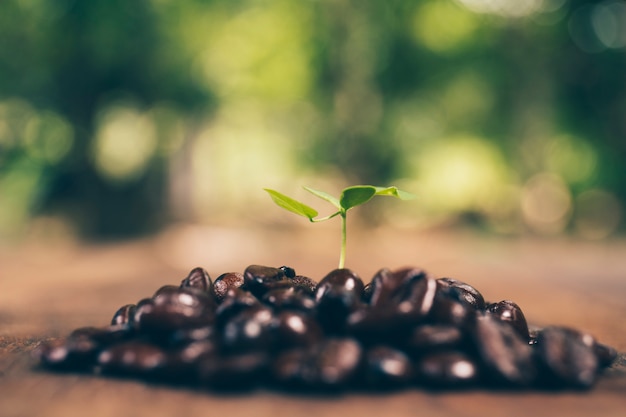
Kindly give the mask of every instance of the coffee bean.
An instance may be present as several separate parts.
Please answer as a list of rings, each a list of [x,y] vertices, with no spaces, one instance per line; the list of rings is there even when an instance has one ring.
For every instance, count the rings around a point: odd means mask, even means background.
[[[97,358],[97,362],[102,368],[102,372],[109,373],[131,375],[156,376],[162,368],[166,367],[167,361],[167,356],[163,350],[158,347],[148,343],[139,341],[130,341],[109,347],[101,352]]]
[[[365,382],[368,387],[387,390],[396,388],[407,385],[414,379],[414,371],[412,363],[407,355],[401,351],[387,346],[376,346],[367,351],[365,357],[365,367],[364,376]]]
[[[532,382],[535,376],[535,368],[530,345],[522,339],[513,328],[490,315],[486,314],[477,316],[474,322],[473,335],[473,342],[483,367],[485,368],[487,380],[497,384],[501,384],[513,386],[527,386]]]
[[[289,278],[294,278],[296,275],[296,273],[294,269],[290,267],[286,266],[282,266],[278,268],[283,271],[284,275]]]
[[[292,286],[291,280],[286,275],[283,269],[258,265],[249,265],[244,272],[244,280],[246,289],[258,297],[262,297],[267,292],[272,289],[288,287]]]
[[[95,363],[95,359],[99,351],[100,345],[87,337],[73,337],[75,338],[60,339],[44,342],[34,350],[33,356],[39,360],[41,365],[47,368],[63,371],[85,371],[90,370]]]
[[[274,325],[276,332],[277,343],[279,348],[283,349],[301,346],[310,346],[321,340],[323,336],[323,331],[317,322],[309,315],[295,311],[283,311],[276,316]]]
[[[416,365],[417,378],[421,386],[428,388],[460,388],[467,387],[478,381],[479,375],[479,370],[475,363],[466,355],[459,351],[445,351],[438,352],[434,352],[425,356],[418,361]]]
[[[317,282],[310,278],[305,276],[297,275],[291,279],[292,286],[296,291],[301,292],[309,296],[313,296],[316,290],[317,286]]]
[[[229,272],[221,275],[216,279],[213,285],[214,293],[218,302],[221,302],[226,296],[228,291],[232,289],[237,289],[241,287],[244,283],[244,278],[243,274],[235,272]]]
[[[372,279],[370,286],[371,295],[369,299],[369,303],[372,307],[381,308],[394,304],[394,297],[400,290],[403,284],[427,278],[424,270],[413,268],[405,268],[392,272],[388,268],[383,268],[376,273]]]
[[[457,327],[450,325],[421,324],[413,329],[406,343],[406,347],[407,351],[414,355],[420,356],[425,352],[458,349],[462,348],[464,343],[464,337],[462,331]]]
[[[93,326],[77,328],[68,335],[68,340],[85,338],[93,341],[100,346],[103,347],[126,340],[127,340],[133,336],[133,330],[129,327],[125,325],[110,325],[112,326],[100,327],[91,327]]]
[[[392,302],[397,313],[404,320],[415,324],[426,319],[433,307],[437,286],[436,280],[426,274],[418,273],[420,274],[410,274],[408,279],[403,282],[394,296]]]
[[[265,352],[249,352],[232,355],[222,356],[208,355],[200,359],[197,366],[198,372],[198,378],[201,384],[205,385],[213,389],[221,391],[243,391],[252,389],[268,378],[269,358]]]
[[[354,337],[364,344],[368,346],[380,344],[383,341],[390,345],[396,345],[402,342],[413,325],[413,321],[409,321],[403,316],[398,314],[396,310],[390,307],[382,307],[376,308],[365,305],[359,307],[346,318],[346,333]]]
[[[481,293],[473,287],[467,283],[450,278],[439,278],[437,281],[441,291],[445,291],[453,298],[461,303],[469,306],[477,310],[483,310],[485,307],[485,302]]]
[[[292,286],[291,288],[282,288],[269,291],[263,296],[262,301],[276,311],[289,310],[293,310],[305,312],[312,312],[316,305],[313,298],[295,290]]]
[[[359,306],[364,286],[362,281],[355,273],[348,269],[336,269],[321,280],[316,289],[315,298],[317,305],[317,319],[325,330],[332,333],[342,333],[345,329],[345,321],[349,314]]]
[[[599,366],[604,367],[608,367],[614,362],[618,355],[616,349],[610,346],[599,343],[594,344],[594,351],[597,357],[599,362]]]
[[[210,277],[207,271],[200,267],[196,267],[190,271],[187,277],[182,280],[180,286],[182,288],[194,288],[206,293],[212,293],[213,289],[212,287],[213,285]]]
[[[429,320],[434,324],[447,325],[452,325],[462,329],[466,328],[468,324],[475,315],[477,311],[467,302],[459,301],[458,297],[445,286],[437,285],[429,316]]]
[[[497,303],[494,303],[487,305],[486,310],[502,321],[509,324],[513,327],[523,340],[530,341],[530,336],[528,326],[522,310],[514,301],[504,300]]]
[[[267,307],[259,305],[245,309],[233,317],[225,323],[223,329],[219,332],[218,336],[221,346],[225,351],[232,352],[264,351],[269,349],[273,346],[275,339],[272,310]]]
[[[542,372],[541,377],[545,385],[552,387],[569,387],[588,388],[594,383],[599,369],[599,362],[594,348],[595,340],[590,336],[572,329],[562,327],[552,326],[540,331],[537,338],[536,350],[540,368]]]
[[[218,307],[216,310],[216,325],[221,328],[233,317],[245,310],[252,307],[261,306],[261,302],[254,296],[250,293],[239,288],[229,290],[226,297]]]
[[[128,304],[119,308],[114,315],[111,321],[111,325],[127,325],[131,326],[136,306],[135,304]]]

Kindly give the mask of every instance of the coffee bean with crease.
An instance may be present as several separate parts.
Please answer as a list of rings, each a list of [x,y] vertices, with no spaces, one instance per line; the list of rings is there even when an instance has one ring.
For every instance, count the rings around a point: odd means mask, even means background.
[[[414,324],[424,321],[431,311],[434,302],[437,289],[437,281],[427,274],[411,274],[403,282],[396,292],[392,300],[392,304],[399,318],[404,321]]]
[[[457,301],[470,307],[476,310],[483,310],[485,307],[485,302],[481,293],[472,286],[464,282],[450,278],[441,278],[437,280],[440,291],[449,293],[447,294]]]
[[[364,361],[364,374],[363,378],[367,387],[372,388],[385,390],[394,389],[408,385],[414,378],[414,369],[410,359],[403,351],[387,346],[376,346],[367,350]]]
[[[370,282],[371,288],[371,295],[369,299],[369,304],[373,307],[385,307],[395,303],[394,297],[401,289],[404,284],[417,281],[426,278],[426,274],[424,270],[416,268],[403,268],[392,272],[388,268],[383,268],[376,273]]]
[[[221,329],[231,318],[243,311],[253,307],[257,307],[262,305],[260,300],[250,293],[239,288],[229,290],[226,297],[216,309],[216,326]]]
[[[259,298],[272,289],[283,288],[292,286],[292,280],[286,276],[285,271],[279,268],[257,265],[249,265],[244,272],[244,284],[246,289]]]
[[[73,337],[75,338],[60,339],[44,342],[33,351],[33,355],[43,367],[61,371],[89,371],[95,364],[96,357],[100,350],[100,345],[96,342],[87,337]]]
[[[309,346],[321,341],[324,335],[322,329],[317,322],[312,316],[296,311],[284,311],[277,314],[274,320],[273,326],[275,330],[277,348],[282,349],[287,349],[299,346]]]
[[[540,371],[541,380],[549,387],[563,387],[588,388],[595,382],[599,369],[599,361],[594,348],[596,342],[590,335],[568,328],[556,326],[550,326],[540,331],[537,338],[536,350]]]
[[[508,300],[504,300],[499,302],[490,304],[486,306],[486,311],[493,315],[503,322],[510,324],[513,327],[523,340],[528,341],[531,339],[527,323],[524,315],[520,307],[512,301]]]
[[[188,276],[181,281],[180,287],[194,288],[203,292],[213,294],[213,284],[211,279],[208,273],[205,269],[200,267],[196,267],[189,272]]]
[[[226,298],[228,291],[232,290],[237,289],[243,286],[244,282],[244,278],[243,274],[236,272],[229,272],[221,275],[216,278],[213,284],[213,290],[216,298],[218,302],[222,301]]]
[[[217,342],[212,338],[202,340],[194,341],[182,346],[180,349],[168,352],[168,361],[165,370],[168,374],[168,379],[178,383],[193,385],[198,383],[198,364],[205,359],[216,357],[219,355]]]
[[[316,305],[314,299],[303,293],[296,290],[296,289],[292,287],[290,288],[285,288],[275,289],[268,292],[262,297],[262,301],[276,311],[289,310],[295,310],[309,313],[313,311]]]
[[[345,327],[346,333],[355,338],[366,346],[370,346],[379,344],[383,341],[388,344],[394,346],[402,343],[406,337],[410,329],[414,324],[398,314],[396,310],[390,307],[382,307],[376,308],[366,305],[361,305],[347,317]]]
[[[461,301],[452,293],[445,286],[437,285],[435,294],[429,314],[429,321],[434,324],[447,325],[452,325],[465,330],[476,314],[478,312],[469,304]]]
[[[481,362],[481,366],[485,372],[485,382],[510,386],[529,386],[534,380],[536,372],[531,346],[519,336],[512,327],[489,314],[480,314],[474,319],[472,334],[474,347]]]
[[[321,280],[317,287],[315,294],[315,299],[317,306],[317,318],[319,322],[326,331],[335,334],[344,332],[346,319],[350,313],[357,309],[360,304],[364,285],[361,279],[352,271],[348,269],[337,269],[332,271]]]
[[[422,386],[426,388],[445,389],[457,389],[467,387],[479,381],[479,368],[475,362],[467,355],[459,351],[447,350],[437,352],[433,352],[422,357],[417,361],[416,366],[417,382]]]
[[[264,351],[272,348],[276,339],[275,328],[273,324],[274,317],[271,309],[265,306],[260,305],[245,309],[238,314],[229,319],[220,330],[217,335],[221,348],[227,352],[237,352]]]
[[[114,345],[104,350],[98,355],[97,362],[104,373],[109,373],[127,375],[139,375],[145,377],[156,376],[160,374],[167,364],[168,358],[167,354],[159,347],[149,343],[141,341],[130,341]]]
[[[111,325],[125,325],[132,326],[132,322],[136,308],[136,304],[128,304],[119,308],[114,314],[111,321]]]

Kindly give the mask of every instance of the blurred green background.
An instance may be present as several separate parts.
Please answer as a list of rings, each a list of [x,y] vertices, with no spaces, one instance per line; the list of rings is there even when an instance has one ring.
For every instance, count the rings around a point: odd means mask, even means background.
[[[274,207],[261,188],[270,187],[303,199],[302,184],[333,192],[352,184],[397,185],[419,196],[413,204],[381,203],[362,211],[370,221],[419,228],[467,225],[496,234],[573,234],[591,239],[601,239],[623,232],[626,195],[626,1],[545,0],[63,0],[1,0],[0,5],[0,240],[10,241],[34,234],[70,234],[86,239],[122,238],[155,232],[174,222],[238,223],[275,222],[289,215]]]

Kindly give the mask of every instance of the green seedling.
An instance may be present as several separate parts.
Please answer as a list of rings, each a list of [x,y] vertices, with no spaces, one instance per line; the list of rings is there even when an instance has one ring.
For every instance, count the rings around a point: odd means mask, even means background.
[[[345,188],[341,193],[340,197],[336,198],[324,192],[307,187],[302,187],[307,191],[331,204],[338,210],[327,216],[318,218],[318,211],[303,203],[272,189],[263,189],[269,193],[274,202],[280,207],[298,215],[308,218],[311,222],[315,223],[325,221],[335,217],[340,216],[342,220],[342,235],[339,268],[344,268],[346,255],[347,231],[347,212],[352,208],[364,204],[370,200],[375,196],[390,196],[398,198],[402,200],[408,200],[414,198],[414,195],[401,190],[394,186],[386,187],[380,187],[368,185],[358,185]]]

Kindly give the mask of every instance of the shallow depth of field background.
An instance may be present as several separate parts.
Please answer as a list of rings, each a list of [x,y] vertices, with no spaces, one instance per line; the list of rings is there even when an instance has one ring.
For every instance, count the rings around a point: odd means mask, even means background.
[[[358,210],[362,224],[397,226],[406,230],[425,230],[460,226],[501,235],[575,236],[584,239],[605,239],[625,232],[626,194],[626,2],[574,0],[273,0],[3,0],[0,4],[0,244],[33,239],[108,240],[150,235],[174,224],[312,226],[274,206],[261,188],[271,187],[302,199],[325,214],[325,204],[301,190],[302,184],[334,193],[351,184],[397,185],[419,197],[409,204],[383,199]]]

